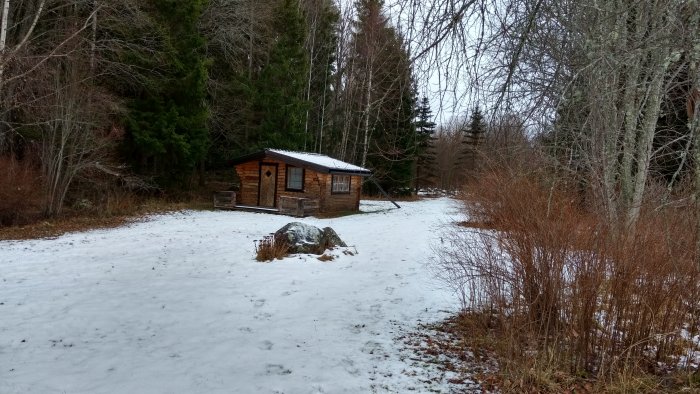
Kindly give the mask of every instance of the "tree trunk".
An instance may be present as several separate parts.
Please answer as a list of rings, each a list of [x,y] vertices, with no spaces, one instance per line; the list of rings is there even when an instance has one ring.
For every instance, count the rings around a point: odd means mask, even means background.
[[[5,63],[5,53],[8,25],[8,17],[10,4],[10,0],[4,0],[2,14],[2,19],[0,23],[0,104],[4,104],[5,100],[4,101],[5,90],[3,86],[3,78]],[[9,145],[5,123],[0,121],[0,154],[4,153],[6,146]],[[4,117],[4,112],[0,116]]]
[[[8,26],[8,20],[10,5],[10,0],[4,0],[3,7],[2,15],[2,19],[0,23],[0,94],[3,90],[3,77],[5,65],[5,59],[6,45]]]
[[[91,22],[91,31],[90,54],[90,70],[93,76],[95,72],[96,46],[97,37],[98,19],[98,8],[97,1],[93,1],[93,14]]]
[[[2,20],[0,23],[0,100],[2,100],[4,90],[3,86],[4,82],[5,66],[5,50],[7,47],[7,23],[8,17],[10,13],[10,0],[4,0],[2,7]],[[1,129],[0,132],[0,153],[4,144],[5,134]]]
[[[690,19],[687,25],[687,33],[689,37],[693,37],[696,39],[691,42],[691,46],[687,49],[690,55],[690,61],[689,74],[691,83],[687,106],[688,114],[688,126],[690,134],[693,138],[694,152],[693,151],[694,167],[694,197],[696,220],[696,235],[695,256],[697,265],[700,269],[700,51],[697,46],[700,39],[700,14],[696,12],[691,14]],[[697,370],[700,374],[700,365]]]
[[[364,124],[363,147],[361,166],[365,168],[367,156],[369,148],[370,123],[371,105],[371,99],[373,76],[373,69],[370,61],[369,74],[368,72],[367,92]]]
[[[626,223],[629,228],[634,228],[639,217],[641,206],[648,177],[653,141],[660,112],[662,89],[666,68],[664,65],[667,57],[664,52],[658,55],[661,59],[662,64],[657,63],[659,67],[655,72],[651,87],[648,93],[647,104],[644,110],[644,120],[641,127],[639,140],[637,146],[636,161],[637,165],[633,187],[633,193],[631,197],[631,205],[626,207],[627,214]]]
[[[307,141],[309,129],[310,106],[309,104],[311,101],[311,88],[312,82],[315,51],[316,31],[316,14],[314,20],[311,25],[312,30],[309,54],[309,66],[307,83],[306,96],[307,107],[305,117],[304,144],[304,151],[308,150],[307,149]]]

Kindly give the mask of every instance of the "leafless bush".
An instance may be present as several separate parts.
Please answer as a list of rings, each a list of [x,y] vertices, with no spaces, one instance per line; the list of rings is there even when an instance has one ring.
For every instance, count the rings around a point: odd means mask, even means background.
[[[697,350],[699,344],[688,341],[698,333],[698,297],[700,293],[699,275],[695,252],[694,215],[670,206],[657,209],[643,209],[635,231],[623,231],[581,207],[575,190],[570,191],[545,182],[546,173],[502,168],[484,173],[472,187],[465,201],[465,209],[491,224],[490,229],[456,228],[448,236],[435,261],[439,277],[458,291],[465,309],[493,313],[498,317],[500,338],[505,344],[500,351],[505,366],[512,365],[511,371],[527,371],[536,362],[556,369],[577,376],[597,377],[602,380],[630,373],[659,373],[681,370],[699,361],[688,362],[687,353]]]

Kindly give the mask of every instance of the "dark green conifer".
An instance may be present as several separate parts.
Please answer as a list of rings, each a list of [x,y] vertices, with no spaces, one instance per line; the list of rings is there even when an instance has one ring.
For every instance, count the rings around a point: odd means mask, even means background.
[[[274,31],[276,35],[267,62],[262,71],[256,88],[256,107],[261,117],[260,121],[258,146],[299,150],[303,149],[306,141],[305,126],[306,111],[308,104],[304,95],[308,66],[307,55],[304,48],[304,23],[297,0],[283,0],[274,20]]]
[[[463,146],[459,157],[456,164],[458,166],[456,173],[466,177],[469,172],[475,171],[478,166],[478,148],[484,141],[486,133],[486,125],[480,108],[478,105],[472,110],[467,127],[463,131],[462,142]]]
[[[129,135],[127,146],[140,171],[156,175],[164,184],[183,183],[191,174],[193,169],[205,156],[208,144],[206,93],[207,65],[203,50],[205,42],[197,28],[204,0],[153,0],[151,11],[158,29],[157,33],[162,45],[157,54],[149,59],[140,58],[139,62],[148,62],[151,67],[159,72],[150,74],[148,82],[129,104],[129,111],[126,124]]]
[[[356,128],[363,134],[368,123],[370,127],[368,134],[372,136],[367,147],[361,144],[360,148],[368,151],[365,165],[373,169],[382,187],[395,193],[410,193],[415,171],[416,144],[417,138],[415,124],[416,90],[408,50],[403,38],[389,23],[389,19],[384,15],[383,0],[357,0],[356,5],[358,18],[354,25],[352,62],[357,93],[353,96],[356,101],[353,105],[358,113],[363,114],[354,121],[359,122]],[[362,152],[354,159],[362,165]]]
[[[431,187],[435,186],[436,168],[435,152],[433,147],[436,124],[433,120],[432,112],[429,101],[427,97],[423,97],[416,108],[417,118],[415,126],[417,135],[416,152],[416,192],[422,187]]]

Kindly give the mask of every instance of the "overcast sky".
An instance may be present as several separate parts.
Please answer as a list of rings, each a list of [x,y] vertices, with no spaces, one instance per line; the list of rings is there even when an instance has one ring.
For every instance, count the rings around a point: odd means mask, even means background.
[[[470,113],[475,101],[474,96],[469,88],[468,78],[464,74],[463,64],[457,64],[447,59],[447,54],[442,54],[440,58],[436,58],[435,52],[417,60],[414,64],[415,75],[418,86],[419,97],[428,96],[436,123],[445,124],[455,117],[462,117]],[[422,26],[422,17],[414,14],[419,13],[424,9],[429,0],[385,0],[385,10],[392,22],[404,36],[409,43],[413,55],[430,43],[428,39],[421,38],[422,35],[433,36],[430,32],[421,32]],[[354,0],[336,0],[340,2],[341,11],[354,6]],[[418,8],[410,8],[402,4],[411,2]]]

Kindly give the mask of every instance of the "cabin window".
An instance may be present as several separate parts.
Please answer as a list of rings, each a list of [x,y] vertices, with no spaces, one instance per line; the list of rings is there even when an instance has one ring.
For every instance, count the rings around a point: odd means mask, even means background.
[[[337,194],[346,194],[350,193],[350,181],[351,177],[348,175],[332,175],[332,193]]]
[[[286,183],[286,189],[290,191],[303,191],[304,185],[304,169],[299,167],[287,166]]]

